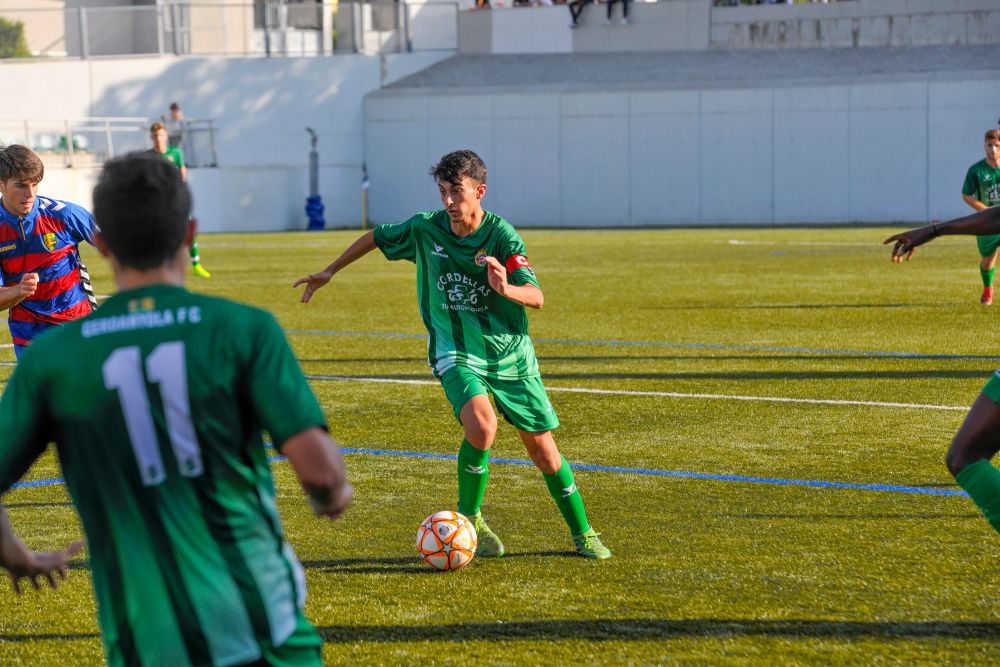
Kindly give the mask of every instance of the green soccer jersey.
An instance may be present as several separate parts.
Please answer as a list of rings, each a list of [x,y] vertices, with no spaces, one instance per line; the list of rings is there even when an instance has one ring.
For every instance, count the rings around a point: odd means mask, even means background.
[[[524,307],[496,293],[489,285],[484,257],[492,256],[507,266],[510,283],[539,285],[525,257],[524,243],[514,228],[504,219],[487,211],[481,225],[469,236],[461,238],[452,233],[448,213],[442,210],[429,213],[420,213],[401,223],[378,226],[374,232],[375,243],[389,260],[412,260],[417,266],[417,290],[420,313],[429,335],[428,354],[430,364],[437,378],[456,365],[462,365],[488,378],[517,379],[539,374],[537,360],[528,332],[528,323]]]
[[[8,490],[50,443],[55,441],[66,484],[84,525],[107,660],[110,665],[233,665],[267,657],[268,646],[320,645],[320,639],[301,614],[305,592],[302,568],[284,536],[275,505],[275,490],[261,431],[266,430],[279,448],[286,439],[311,427],[325,425],[324,416],[274,317],[262,310],[160,284],[115,295],[96,312],[43,336],[25,350],[0,403],[0,490]]]
[[[972,196],[982,203],[990,207],[1000,205],[1000,167],[991,167],[985,159],[971,166],[968,171],[962,189],[963,195]]]
[[[154,149],[150,149],[150,152],[161,156],[170,162],[179,169],[183,168],[185,165],[183,155],[179,147],[169,145],[164,153],[160,153]]]

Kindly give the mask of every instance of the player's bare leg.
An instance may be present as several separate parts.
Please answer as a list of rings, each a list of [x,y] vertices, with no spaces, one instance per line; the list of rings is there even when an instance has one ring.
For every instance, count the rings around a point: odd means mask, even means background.
[[[497,431],[497,417],[486,394],[479,394],[468,400],[459,413],[465,437],[458,454],[458,480],[459,494],[458,511],[472,520],[477,533],[478,541],[477,554],[486,557],[503,555],[505,551],[503,543],[486,523],[481,514],[481,505],[489,474],[488,457]]]
[[[570,464],[560,453],[553,438],[552,431],[532,432],[517,430],[530,458],[542,473],[548,488],[570,530],[577,552],[585,557],[597,559],[606,559],[611,557],[611,552],[601,542],[598,536],[588,522],[583,502],[576,484]]]
[[[957,481],[981,510],[992,527],[1000,533],[1000,471],[989,462],[1000,449],[1000,405],[983,392],[975,401],[963,424],[956,435],[946,455],[946,465]]]

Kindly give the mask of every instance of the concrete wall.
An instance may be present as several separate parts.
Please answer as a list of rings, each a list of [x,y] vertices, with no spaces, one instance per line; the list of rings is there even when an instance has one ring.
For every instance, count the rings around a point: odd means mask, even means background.
[[[407,0],[404,5],[384,1],[374,4],[370,0],[342,1],[338,3],[336,16],[337,36],[337,50],[373,54],[384,52],[437,50],[454,50],[458,42],[459,18],[459,3],[454,0]]]
[[[855,47],[862,46],[915,46],[961,44],[995,44],[1000,42],[1000,2],[996,0],[856,0],[826,4],[776,5],[714,8],[711,20],[711,47],[719,49],[746,48]]]
[[[422,175],[444,152],[467,146],[482,155],[492,175],[485,204],[520,225],[556,226],[762,224],[923,221],[970,212],[959,193],[967,167],[982,158],[982,132],[996,125],[1000,99],[1000,75],[985,79],[972,74],[928,79],[701,90],[581,91],[451,95],[385,90],[366,98],[365,127],[371,187],[371,216],[377,222],[399,221],[416,210],[439,208],[434,185]]]
[[[651,3],[632,2],[629,26],[607,25],[605,5],[589,5],[584,9],[578,29],[569,30],[569,10],[564,6],[460,12],[459,47],[460,53],[547,53],[772,48],[886,46],[909,46],[1000,43],[1000,0],[855,0],[831,3],[714,7],[711,0],[663,0]]]
[[[654,3],[630,2],[629,26],[606,25],[606,6],[596,4],[585,6],[577,29],[569,29],[570,15],[567,5],[517,8],[488,11],[463,11],[459,17],[459,52],[464,53],[491,53],[495,54],[681,50],[705,50],[709,45],[711,3],[706,0],[667,0]],[[620,4],[613,9],[615,19],[621,18]]]
[[[303,210],[308,188],[309,139],[304,127],[316,128],[319,136],[320,187],[329,226],[358,226],[360,222],[360,187],[365,148],[362,138],[362,98],[368,93],[450,55],[430,52],[406,56],[343,56],[320,58],[233,59],[229,58],[139,58],[83,61],[6,63],[3,83],[12,90],[32,90],[39,80],[60,92],[60,104],[54,108],[47,98],[31,95],[13,96],[4,104],[4,118],[75,118],[91,116],[117,116],[160,117],[173,99],[181,103],[188,117],[216,119],[218,170],[192,169],[189,176],[196,200],[196,212],[205,231],[304,229],[306,220]],[[89,207],[95,168],[61,169],[50,164],[41,188],[44,195],[75,200]]]

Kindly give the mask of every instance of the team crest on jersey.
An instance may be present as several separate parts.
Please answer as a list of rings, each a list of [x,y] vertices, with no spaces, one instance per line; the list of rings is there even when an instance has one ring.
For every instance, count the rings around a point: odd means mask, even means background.
[[[155,298],[147,296],[139,299],[132,299],[128,301],[128,312],[133,313],[143,311],[150,311],[155,309]]]
[[[55,233],[46,233],[42,235],[42,242],[45,248],[50,252],[55,250],[57,245],[57,237]]]
[[[475,258],[475,263],[479,266],[484,266],[486,263],[486,258],[488,254],[486,250],[481,248],[476,251]]]

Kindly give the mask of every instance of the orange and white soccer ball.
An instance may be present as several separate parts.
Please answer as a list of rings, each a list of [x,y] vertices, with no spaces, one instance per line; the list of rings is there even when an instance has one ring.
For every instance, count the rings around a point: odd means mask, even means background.
[[[458,570],[472,560],[477,546],[477,534],[471,521],[463,515],[452,511],[440,511],[429,516],[421,524],[418,530],[416,544],[420,558],[435,569],[442,571]]]

